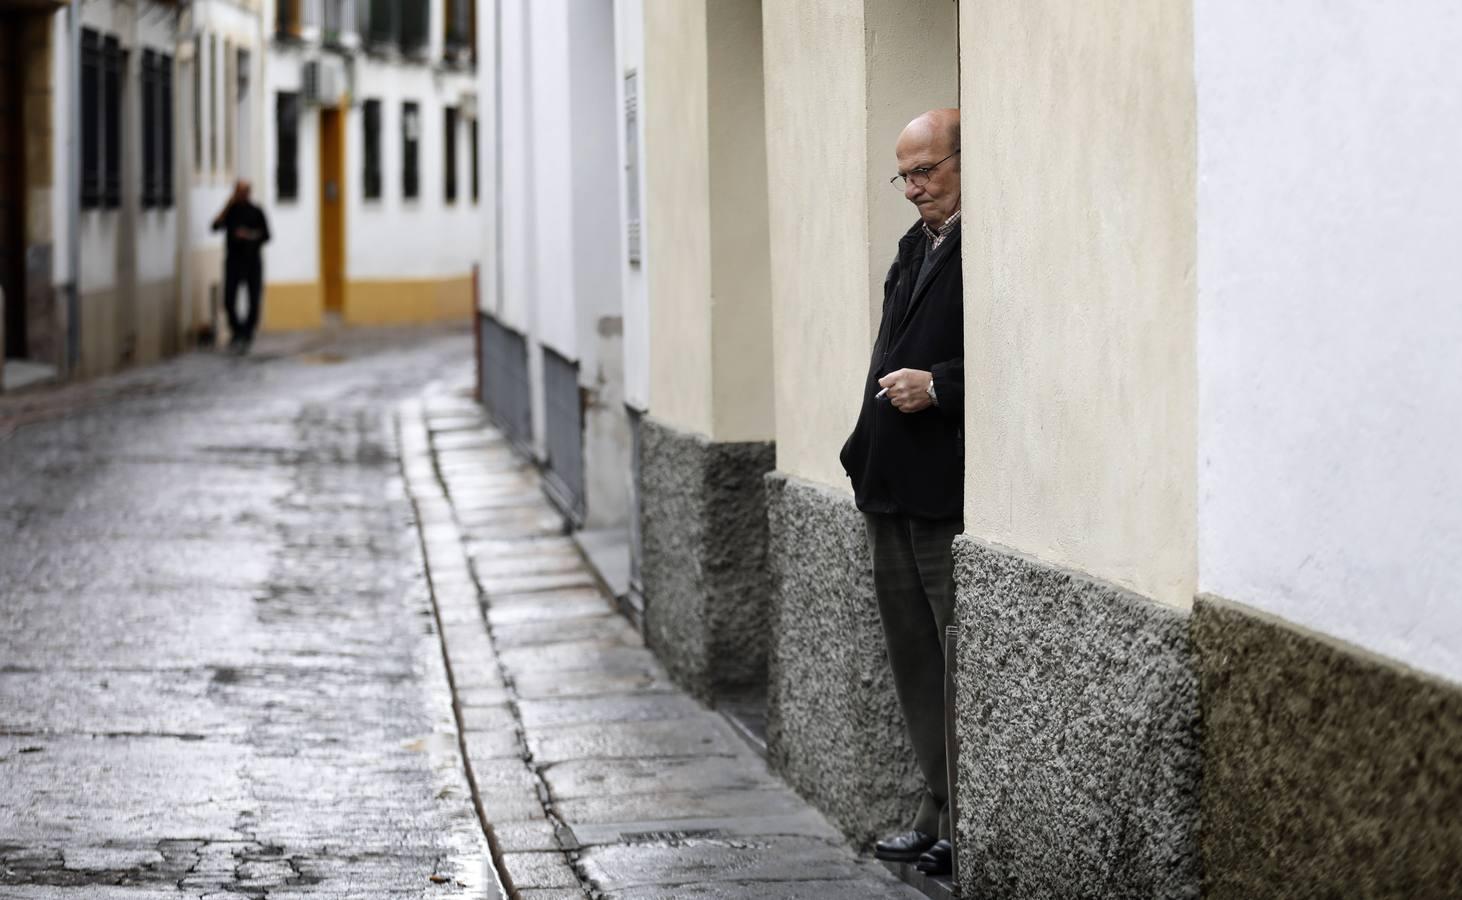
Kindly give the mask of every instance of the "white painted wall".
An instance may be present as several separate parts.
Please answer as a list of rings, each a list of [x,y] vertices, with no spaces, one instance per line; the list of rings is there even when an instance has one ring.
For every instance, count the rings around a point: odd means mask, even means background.
[[[318,187],[319,183],[318,130],[319,119],[317,111],[310,107],[302,107],[298,125],[298,190],[295,200],[280,199],[277,189],[278,142],[276,125],[277,93],[301,91],[302,67],[308,52],[297,46],[271,43],[264,72],[264,179],[255,189],[255,199],[269,218],[271,241],[265,248],[264,275],[269,282],[313,282],[319,277]],[[422,185],[430,185],[424,176]]]
[[[346,224],[346,265],[348,280],[386,280],[451,277],[467,274],[485,250],[481,194],[477,202],[472,201],[470,123],[460,117],[456,133],[457,197],[451,204],[445,201],[445,107],[462,105],[462,98],[477,91],[471,73],[435,71],[425,66],[392,63],[365,56],[357,59],[356,91],[346,117],[345,189],[347,201]],[[361,104],[368,99],[382,100],[381,149],[382,190],[380,199],[366,200],[364,194],[364,117]],[[411,199],[403,198],[402,104],[415,101],[420,108],[421,136],[418,153],[419,195]],[[318,144],[301,145],[301,154],[318,152]],[[487,172],[479,171],[480,184],[485,185]],[[314,187],[308,199],[314,204]],[[479,137],[490,139],[489,131]]]
[[[534,268],[536,334],[541,344],[551,348],[570,361],[579,359],[582,351],[577,338],[574,284],[574,270],[578,254],[591,248],[579,248],[579,235],[572,218],[578,215],[574,178],[574,142],[579,136],[573,116],[571,70],[578,63],[571,58],[569,38],[571,0],[533,0],[529,7],[532,18],[530,30],[532,100],[527,110],[533,176],[530,201],[535,208],[531,223],[534,238],[530,263]]]
[[[1252,605],[1453,680],[1462,680],[1462,325],[1462,127],[1462,9],[1444,0],[1421,0],[1403,5],[1308,0],[1281,4],[1201,0],[1195,5],[1199,149],[1200,589]]]
[[[624,172],[630,161],[626,155],[625,74],[632,70],[637,73],[639,106],[637,116],[636,163],[638,167],[638,207],[640,211],[640,262],[632,265],[628,260],[628,234],[621,223],[619,249],[622,304],[625,399],[627,404],[640,412],[648,410],[650,403],[650,313],[646,273],[649,265],[647,232],[650,225],[646,216],[644,137],[644,0],[615,0],[616,56],[618,66],[616,96],[618,104],[617,126],[621,220],[630,206]]]
[[[445,70],[417,62],[392,62],[362,54],[355,58],[355,90],[345,114],[346,277],[350,280],[439,279],[466,275],[486,253],[483,192],[476,203],[472,201],[470,123],[460,116],[456,133],[457,195],[455,202],[445,201],[445,107],[462,105],[480,87],[473,72]],[[265,251],[268,280],[287,282],[314,280],[318,273],[319,108],[302,106],[299,123],[299,192],[295,201],[280,200],[275,175],[278,148],[275,105],[278,91],[300,91],[303,63],[319,51],[272,43],[269,49],[264,81],[266,95],[262,115],[264,177],[254,192],[269,218],[274,239]],[[367,99],[381,99],[382,196],[378,199],[364,199],[364,119],[360,103]],[[418,197],[407,199],[403,194],[402,104],[414,100],[419,106]],[[492,172],[479,170],[480,186],[488,188]],[[491,141],[491,130],[484,126],[479,140]]]
[[[174,55],[176,35],[173,18],[139,15],[135,8],[111,1],[81,6],[81,25],[118,39],[127,56],[124,68],[121,117],[122,137],[122,206],[110,209],[83,209],[80,213],[78,238],[81,244],[81,290],[86,292],[112,289],[131,279],[144,284],[170,279],[176,271],[177,224],[176,207],[143,210],[140,203],[142,146],[141,140],[140,65],[144,49]],[[70,111],[70,52],[64,15],[58,15],[54,63],[67,69],[57,81],[53,95],[53,122],[58,126],[53,141],[54,179],[59,186],[60,204],[64,204],[68,178]],[[55,232],[64,234],[67,220],[64,205],[59,206]],[[58,255],[67,252],[65,239],[55,245]]]
[[[496,68],[499,81],[500,127],[498,141],[502,158],[502,178],[499,219],[501,255],[500,294],[494,316],[505,325],[527,335],[533,328],[534,269],[531,263],[537,205],[533,202],[536,170],[532,126],[529,116],[533,92],[528,42],[531,25],[527,0],[499,0],[500,53]],[[563,140],[564,134],[546,136]]]

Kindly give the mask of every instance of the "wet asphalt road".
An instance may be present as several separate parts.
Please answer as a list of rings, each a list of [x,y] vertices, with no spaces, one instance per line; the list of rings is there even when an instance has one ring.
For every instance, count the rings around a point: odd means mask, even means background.
[[[359,332],[311,346],[263,343],[251,360],[202,353],[105,382],[0,402],[0,898],[266,897],[481,897],[480,831],[456,753],[439,645],[393,439],[394,404],[438,378],[464,378],[471,364],[471,338],[464,332]]]

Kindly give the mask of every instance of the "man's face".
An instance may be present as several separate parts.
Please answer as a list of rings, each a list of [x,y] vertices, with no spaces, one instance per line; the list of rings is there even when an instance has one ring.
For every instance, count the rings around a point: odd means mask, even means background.
[[[248,202],[251,194],[251,183],[245,180],[242,180],[236,183],[235,192],[236,199],[241,202]]]
[[[960,208],[959,155],[946,159],[954,150],[947,135],[932,127],[918,127],[912,124],[901,136],[896,146],[896,156],[899,174],[907,175],[921,168],[934,167],[922,185],[915,183],[923,179],[916,177],[907,180],[904,191],[905,197],[917,207],[923,222],[933,228],[939,227]]]

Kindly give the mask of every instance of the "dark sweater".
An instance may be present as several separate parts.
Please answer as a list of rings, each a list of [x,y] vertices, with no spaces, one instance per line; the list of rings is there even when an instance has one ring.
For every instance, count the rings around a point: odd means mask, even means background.
[[[963,442],[964,390],[961,235],[958,229],[941,243],[923,278],[919,278],[930,246],[920,223],[916,223],[899,242],[897,257],[885,279],[883,315],[872,356],[859,418],[841,453],[841,462],[852,482],[858,509],[869,512],[896,513],[927,519],[957,518],[963,516]],[[932,371],[939,405],[911,414],[898,411],[887,399],[875,399],[880,377],[902,368]]]

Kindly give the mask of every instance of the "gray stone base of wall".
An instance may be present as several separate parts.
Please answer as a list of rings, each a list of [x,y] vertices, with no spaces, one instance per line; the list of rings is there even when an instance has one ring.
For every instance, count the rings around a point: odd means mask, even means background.
[[[1356,897],[1456,897],[1462,885],[1462,688],[1247,608],[1213,598],[1198,599],[1193,628],[1201,674],[1204,726],[1203,851],[1206,895],[1217,898]]]
[[[1199,814],[1200,749],[1197,686],[1186,613],[962,536],[955,543],[960,641],[958,656],[959,769],[957,838],[963,895],[984,898],[1197,897],[1200,889]]]
[[[794,788],[816,805],[855,842],[865,846],[888,832],[907,825],[915,810],[922,787],[895,694],[874,594],[863,519],[852,498],[777,472],[767,477],[767,499],[770,528],[769,563],[773,579],[770,651],[768,747],[769,759]]]
[[[719,442],[678,430],[647,417],[642,421],[639,493],[646,638],[677,682],[702,698],[765,684],[768,635],[767,514],[764,477],[775,465],[775,446],[766,442]]]

